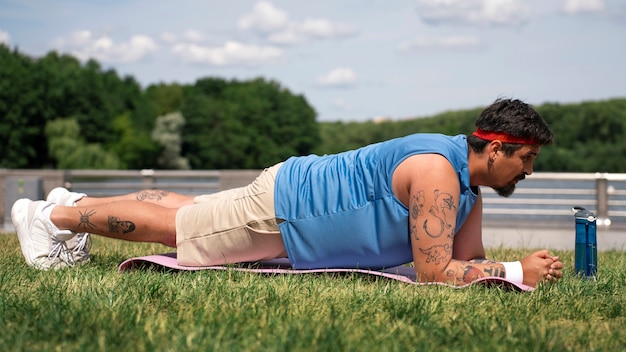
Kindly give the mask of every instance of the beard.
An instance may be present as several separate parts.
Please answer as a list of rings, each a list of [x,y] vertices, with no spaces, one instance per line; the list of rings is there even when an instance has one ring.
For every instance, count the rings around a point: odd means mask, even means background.
[[[503,197],[507,197],[511,196],[514,192],[516,188],[516,182],[514,181],[520,181],[525,179],[525,174],[520,174],[515,180],[504,186],[500,187],[492,187],[497,194]]]
[[[515,183],[511,183],[507,185],[502,187],[495,187],[493,188],[496,193],[500,196],[504,197],[508,197],[512,195],[514,192],[516,187]]]

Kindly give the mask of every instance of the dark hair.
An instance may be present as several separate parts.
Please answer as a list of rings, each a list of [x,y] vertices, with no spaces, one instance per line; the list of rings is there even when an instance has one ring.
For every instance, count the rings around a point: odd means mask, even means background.
[[[531,105],[525,103],[519,100],[503,99],[497,99],[495,102],[483,110],[476,121],[475,126],[481,130],[495,132],[504,132],[519,138],[530,139],[534,140],[538,145],[548,145],[552,143],[554,136],[546,123]],[[473,135],[469,135],[467,139],[469,146],[477,153],[481,153],[485,147],[490,141],[479,138]],[[524,145],[513,143],[503,143],[503,151],[505,155],[509,156]]]

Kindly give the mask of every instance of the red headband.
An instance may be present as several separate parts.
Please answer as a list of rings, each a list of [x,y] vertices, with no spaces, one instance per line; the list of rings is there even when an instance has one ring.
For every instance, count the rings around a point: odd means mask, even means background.
[[[475,132],[471,133],[475,136],[481,139],[489,141],[498,140],[504,143],[525,144],[533,145],[538,143],[532,138],[524,138],[515,136],[505,132],[485,131],[479,128]]]

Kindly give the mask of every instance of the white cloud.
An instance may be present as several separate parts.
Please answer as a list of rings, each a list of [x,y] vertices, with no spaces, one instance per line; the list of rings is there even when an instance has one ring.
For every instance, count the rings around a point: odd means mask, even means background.
[[[326,19],[307,19],[302,22],[292,22],[283,30],[274,32],[268,35],[267,39],[270,43],[282,45],[290,45],[302,43],[315,39],[332,39],[352,36],[358,32],[353,28],[343,24],[336,24]]]
[[[0,44],[6,44],[7,46],[10,44],[11,40],[9,33],[4,31],[0,30]]]
[[[585,12],[597,12],[605,10],[605,5],[604,0],[565,0],[563,7],[563,11],[567,14],[572,15]]]
[[[352,105],[348,103],[342,99],[341,98],[337,98],[332,102],[332,106],[337,110],[345,111],[349,111],[352,110]]]
[[[288,22],[288,16],[286,12],[276,7],[272,3],[265,1],[258,1],[255,6],[252,13],[245,14],[238,20],[238,27],[243,30],[257,30],[263,32],[268,32],[283,28]]]
[[[105,63],[127,63],[139,61],[157,49],[157,45],[152,38],[142,35],[136,35],[131,37],[129,41],[120,43],[116,43],[109,37],[105,35],[94,35],[91,31],[85,30],[75,32],[68,38],[61,38],[57,40],[56,44],[63,51],[67,51],[81,60],[86,60],[92,58]]]
[[[418,16],[428,23],[436,24],[449,23],[478,26],[507,25],[517,26],[526,23],[529,17],[529,7],[520,0],[417,0],[417,7]]]
[[[161,40],[166,43],[171,44],[175,43],[177,40],[177,38],[175,34],[168,32],[163,32],[161,35]]]
[[[193,42],[201,42],[204,40],[204,36],[199,32],[194,30],[187,30],[184,34],[184,38],[186,41]]]
[[[356,73],[350,68],[338,67],[324,75],[320,76],[317,80],[318,84],[322,86],[333,87],[348,87],[353,85],[356,83],[357,77]]]
[[[276,7],[272,3],[265,1],[260,1],[255,6],[252,13],[246,14],[241,17],[238,22],[238,29],[256,31],[264,35],[269,43],[281,45],[292,45],[307,42],[313,39],[328,39],[339,38],[353,35],[358,32],[351,27],[343,24],[336,24],[327,19],[321,18],[309,18],[302,21],[289,21],[289,17],[286,12]]]
[[[279,32],[272,33],[266,38],[269,43],[280,45],[293,45],[302,43],[307,41],[307,38],[299,33],[295,28],[291,27],[286,29]]]
[[[332,24],[329,20],[325,19],[307,19],[297,26],[300,32],[304,34],[312,37],[323,38],[327,38],[347,36],[355,34],[356,30],[346,25],[340,24]]]
[[[397,51],[401,53],[420,52],[456,51],[473,52],[482,50],[486,47],[478,38],[469,36],[447,36],[449,37],[437,38],[429,38],[419,37],[412,41],[406,42],[401,44],[397,47]]]
[[[282,56],[282,51],[278,48],[266,46],[245,45],[234,41],[230,41],[219,47],[209,47],[191,43],[178,44],[173,47],[172,51],[186,62],[191,63],[198,63],[219,66],[242,65],[247,66],[270,62],[277,60]]]

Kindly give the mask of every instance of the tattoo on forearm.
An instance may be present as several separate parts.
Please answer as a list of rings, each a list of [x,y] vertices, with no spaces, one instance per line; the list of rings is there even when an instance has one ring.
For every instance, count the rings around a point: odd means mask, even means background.
[[[505,274],[503,270],[496,266],[491,266],[483,267],[482,270],[478,267],[471,264],[463,266],[463,277],[462,282],[468,283],[483,277],[489,276],[500,277],[504,278]],[[472,263],[479,264],[484,264],[475,261],[471,261]],[[487,264],[495,263],[495,262],[484,260],[486,262],[490,262]]]
[[[466,265],[463,271],[463,281],[468,283],[472,281],[476,280],[485,276],[483,272],[484,271],[482,271],[476,267],[471,265]]]
[[[449,244],[445,244],[443,245],[436,245],[424,250],[424,249],[420,248],[420,250],[423,254],[427,256],[426,259],[426,263],[430,263],[432,262],[437,265],[442,263],[446,261],[451,256],[452,250],[452,246]]]
[[[118,219],[120,218],[113,216],[108,216],[108,220],[109,230],[112,233],[118,233],[125,234],[131,232],[135,230],[135,225],[133,222],[129,221],[122,221]]]
[[[454,199],[450,193],[440,193],[439,190],[435,190],[435,206],[430,207],[429,213],[440,221],[438,225],[428,225],[428,219],[424,221],[423,226],[424,231],[432,238],[438,238],[442,236],[446,230],[451,230],[448,236],[453,236],[453,232],[454,228],[449,217],[455,214],[456,207]]]
[[[160,201],[164,197],[168,196],[169,192],[168,191],[160,190],[142,190],[144,191],[139,191],[136,196],[136,199],[140,201],[149,200]]]
[[[83,212],[79,211],[80,217],[80,221],[78,225],[79,228],[83,228],[85,230],[89,230],[94,229],[97,227],[92,223],[90,221],[90,216],[94,215],[97,212],[94,210],[86,210]]]
[[[485,268],[483,271],[489,276],[499,277],[504,278],[505,276],[505,271],[498,267],[494,266],[492,266]]]

